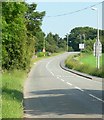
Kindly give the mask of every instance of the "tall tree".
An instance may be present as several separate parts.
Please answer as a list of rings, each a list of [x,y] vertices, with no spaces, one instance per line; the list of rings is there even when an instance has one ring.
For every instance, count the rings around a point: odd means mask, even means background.
[[[97,30],[91,27],[77,27],[73,29],[72,29],[69,35],[68,42],[69,40],[69,46],[71,46],[75,51],[79,51],[79,43],[83,43],[85,38],[85,40],[92,40],[96,38],[97,36]]]
[[[11,67],[12,68],[14,66],[18,68],[19,67],[23,67],[24,61],[26,40],[27,38],[26,34],[27,32],[25,24],[25,19],[24,15],[26,11],[26,7],[24,3],[10,2],[3,2],[2,5],[2,63],[3,67],[7,69]]]

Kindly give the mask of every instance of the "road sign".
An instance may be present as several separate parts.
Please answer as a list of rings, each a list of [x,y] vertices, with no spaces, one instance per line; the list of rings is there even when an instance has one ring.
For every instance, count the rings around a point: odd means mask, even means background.
[[[84,44],[80,43],[82,44],[79,44],[79,49],[82,49],[80,50],[84,49]]]
[[[45,49],[43,47],[43,52],[45,52]]]
[[[100,41],[98,41],[94,43],[94,56],[98,56],[97,57],[102,55],[102,45]]]

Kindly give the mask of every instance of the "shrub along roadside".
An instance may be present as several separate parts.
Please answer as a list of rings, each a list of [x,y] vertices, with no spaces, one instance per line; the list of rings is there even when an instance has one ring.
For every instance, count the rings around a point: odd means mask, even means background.
[[[104,79],[104,71],[102,69],[102,65],[101,67],[98,71],[98,69],[96,69],[96,67],[91,66],[90,63],[85,63],[85,62],[80,60],[80,58],[82,58],[86,55],[80,54],[76,55],[70,56],[66,59],[65,64],[65,66],[71,69],[76,70],[80,72],[81,72],[95,76],[99,77],[103,77]],[[88,57],[88,53],[87,56],[88,58],[90,55]]]

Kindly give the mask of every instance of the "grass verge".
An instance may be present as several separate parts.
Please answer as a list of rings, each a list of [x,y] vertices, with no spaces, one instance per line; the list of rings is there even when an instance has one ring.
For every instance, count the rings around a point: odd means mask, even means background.
[[[2,118],[22,118],[23,116],[23,104],[22,106],[23,100],[23,85],[24,81],[26,78],[26,71],[20,70],[14,70],[10,71],[7,71],[2,74]]]
[[[104,58],[104,53],[102,56],[100,60],[100,69],[96,69],[96,58],[92,56],[94,55],[88,54],[81,54],[83,53],[71,56],[68,57],[65,62],[66,67],[70,68],[71,69],[76,70],[80,72],[81,72],[95,76],[99,77],[103,77],[104,79],[104,72],[102,67],[103,65],[102,59]]]

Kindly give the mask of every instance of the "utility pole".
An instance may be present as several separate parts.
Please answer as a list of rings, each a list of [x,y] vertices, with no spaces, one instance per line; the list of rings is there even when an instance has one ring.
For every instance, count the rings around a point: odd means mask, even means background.
[[[67,34],[67,53],[68,51],[68,32]]]
[[[99,69],[100,67],[100,57],[102,53],[102,45],[99,39],[99,10],[96,8],[92,8],[92,10],[96,10],[97,12],[97,39],[95,43],[94,44],[94,54],[96,58],[96,68]]]
[[[45,51],[46,53],[45,48],[45,37],[43,43],[43,47],[44,57],[45,55]]]

